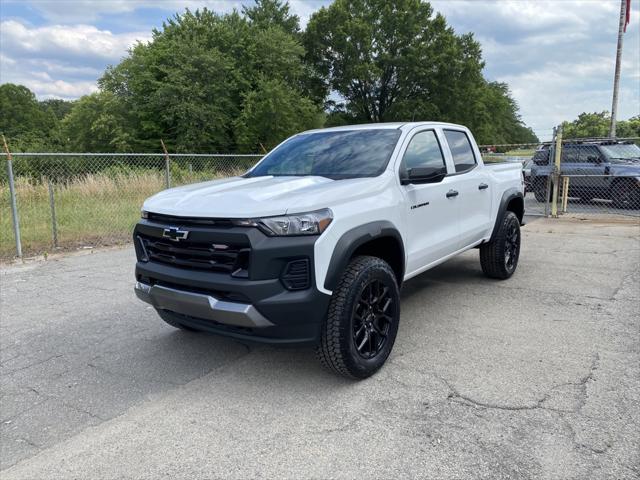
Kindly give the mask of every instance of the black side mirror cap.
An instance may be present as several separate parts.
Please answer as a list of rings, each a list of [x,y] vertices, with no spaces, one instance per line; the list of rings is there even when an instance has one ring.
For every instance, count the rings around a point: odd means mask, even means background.
[[[446,170],[421,167],[407,169],[407,177],[401,178],[401,184],[405,185],[410,184],[439,183],[447,176]]]

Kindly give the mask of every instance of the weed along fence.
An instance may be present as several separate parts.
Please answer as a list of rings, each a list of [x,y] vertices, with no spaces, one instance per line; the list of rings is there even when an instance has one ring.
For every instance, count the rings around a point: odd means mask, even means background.
[[[62,249],[70,249],[121,244],[129,241],[132,229],[140,215],[140,208],[145,198],[169,187],[241,174],[257,162],[262,155],[148,154],[78,154],[56,153],[14,153],[10,162],[5,153],[1,158],[4,164],[0,172],[0,258],[7,259],[17,256],[30,256],[49,253]],[[13,221],[12,205],[15,205],[19,231]]]

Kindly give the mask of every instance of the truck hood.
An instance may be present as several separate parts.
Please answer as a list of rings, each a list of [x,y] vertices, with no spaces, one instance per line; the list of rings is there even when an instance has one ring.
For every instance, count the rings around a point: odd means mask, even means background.
[[[610,174],[617,176],[631,176],[640,177],[640,163],[633,163],[629,162],[628,164],[612,164],[610,168]]]
[[[149,198],[144,202],[143,209],[147,211],[175,216],[221,218],[247,218],[280,215],[288,213],[300,213],[328,207],[358,198],[372,195],[379,191],[380,177],[337,180],[316,176],[263,176],[250,178],[235,177],[184,186],[165,190]]]

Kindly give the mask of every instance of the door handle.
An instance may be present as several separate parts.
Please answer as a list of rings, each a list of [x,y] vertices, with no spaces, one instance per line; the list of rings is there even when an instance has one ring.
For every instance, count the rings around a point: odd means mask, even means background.
[[[459,195],[459,192],[454,190],[451,190],[447,192],[446,195],[447,198],[455,197]]]
[[[478,187],[479,190],[483,190],[488,189],[488,185],[489,184],[481,183]]]

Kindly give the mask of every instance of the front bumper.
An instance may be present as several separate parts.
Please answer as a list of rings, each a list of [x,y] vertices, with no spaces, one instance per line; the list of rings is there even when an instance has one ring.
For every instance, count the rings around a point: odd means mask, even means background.
[[[134,289],[138,298],[160,310],[166,310],[183,315],[212,321],[225,325],[249,328],[263,328],[273,326],[253,305],[249,304],[220,300],[210,295],[190,292],[157,285],[153,286],[136,281]]]
[[[317,290],[313,273],[314,237],[268,237],[254,228],[240,228],[184,227],[190,230],[190,236],[202,243],[242,243],[250,248],[250,261],[247,275],[243,278],[225,273],[173,265],[147,258],[143,249],[139,248],[138,235],[161,236],[166,225],[143,220],[136,227],[134,234],[137,255],[135,292],[138,297],[158,310],[172,315],[181,323],[196,329],[247,340],[280,344],[314,343],[318,341],[322,325],[327,312],[330,296]],[[288,290],[282,280],[282,273],[290,261],[303,258],[309,260],[309,287],[301,290]]]

